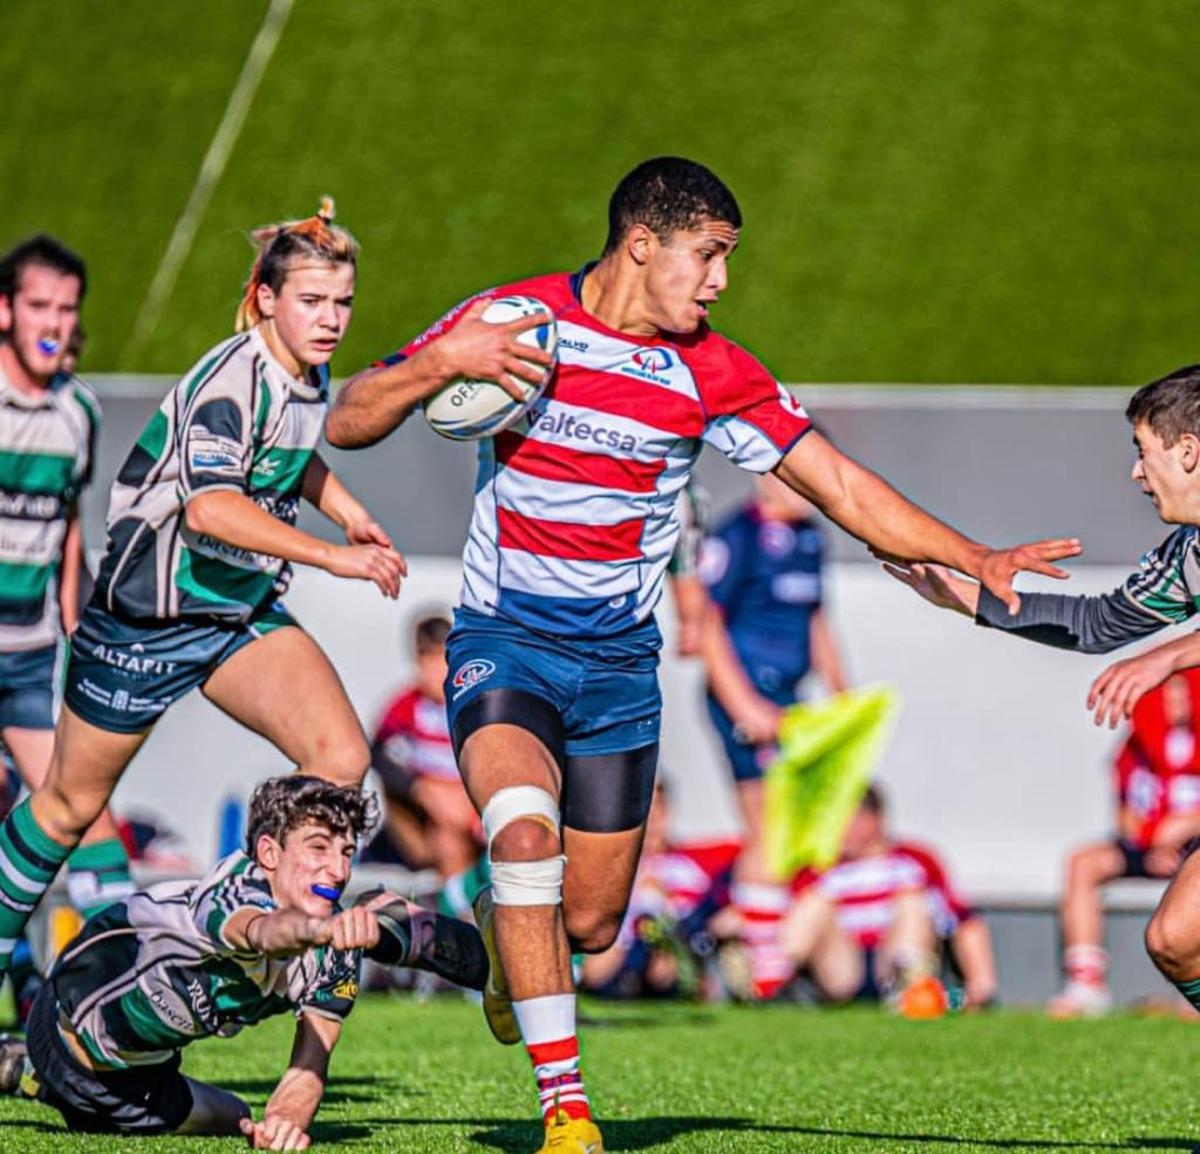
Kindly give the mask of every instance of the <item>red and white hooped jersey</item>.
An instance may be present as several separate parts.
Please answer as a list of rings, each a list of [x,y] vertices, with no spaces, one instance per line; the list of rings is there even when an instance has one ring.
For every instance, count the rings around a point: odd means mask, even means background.
[[[936,932],[943,938],[949,937],[959,924],[974,916],[974,910],[956,894],[940,861],[928,849],[912,843],[894,843],[885,853],[853,860],[843,860],[817,876],[809,871],[797,878],[794,888],[800,891],[813,884],[836,906],[838,926],[863,948],[874,948],[882,942],[892,925],[895,898],[903,892],[924,893]]]
[[[460,778],[449,732],[445,704],[427,697],[416,687],[398,693],[389,704],[376,732],[375,743],[382,744],[392,762],[414,774],[459,782]]]
[[[537,297],[556,316],[559,365],[541,398],[515,427],[480,442],[474,510],[464,557],[463,606],[482,614],[502,617],[554,636],[605,639],[648,621],[657,603],[679,528],[675,505],[704,442],[712,445],[734,463],[757,473],[771,470],[811,426],[806,413],[759,361],[735,344],[705,327],[686,336],[638,337],[607,328],[584,310],[578,295],[586,270],[536,277],[493,289],[466,300],[385,363],[394,363],[450,330],[473,300],[519,294]]]

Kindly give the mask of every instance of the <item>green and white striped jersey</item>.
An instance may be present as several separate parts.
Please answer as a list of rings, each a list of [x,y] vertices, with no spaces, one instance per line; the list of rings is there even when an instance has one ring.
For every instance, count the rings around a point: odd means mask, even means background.
[[[274,359],[258,330],[252,330],[217,345],[172,389],[138,439],[118,475],[110,501],[107,549],[97,581],[96,596],[107,610],[128,619],[215,618],[229,622],[243,621],[285,591],[291,568],[281,559],[240,549],[188,528],[183,513],[187,501],[199,493],[225,489],[244,493],[268,513],[291,525],[297,517],[304,474],[321,434],[328,398],[328,368],[313,369],[305,382],[295,379]]]
[[[54,644],[60,633],[60,612],[56,593],[68,518],[81,491],[90,479],[101,412],[95,396],[80,379],[63,374],[52,379],[48,388],[36,396],[18,391],[0,370],[0,652],[28,651]]]
[[[1184,621],[1200,611],[1200,526],[1186,525],[1180,527],[1160,545],[1144,554],[1138,571],[1130,575],[1123,588],[1124,595],[1140,609],[1164,622],[1172,624]]]
[[[212,1035],[229,1036],[267,1017],[287,1012],[308,1012],[342,1021],[351,1011],[358,991],[361,951],[315,946],[296,956],[274,958],[236,951],[223,936],[230,917],[246,907],[269,912],[278,908],[264,872],[240,850],[225,858],[209,875],[198,881],[165,882],[136,893],[89,920],[80,935],[65,949],[51,974],[58,1003],[83,1046],[97,1065],[116,1069],[160,1063],[194,1040]]]

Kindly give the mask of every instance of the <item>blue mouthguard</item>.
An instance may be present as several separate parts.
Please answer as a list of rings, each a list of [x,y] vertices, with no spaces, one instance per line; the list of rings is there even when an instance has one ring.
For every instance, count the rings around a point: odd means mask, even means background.
[[[39,338],[37,345],[40,351],[47,355],[55,355],[59,350],[60,346],[57,340],[46,338]]]
[[[337,901],[341,896],[342,892],[341,888],[319,884],[315,884],[311,886],[311,891],[317,896],[330,901]]]

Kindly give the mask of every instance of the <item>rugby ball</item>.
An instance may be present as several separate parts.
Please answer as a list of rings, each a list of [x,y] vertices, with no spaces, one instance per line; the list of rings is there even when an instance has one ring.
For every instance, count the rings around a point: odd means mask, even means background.
[[[538,384],[522,383],[527,396],[519,402],[492,380],[458,378],[425,401],[424,411],[427,422],[439,435],[456,440],[473,440],[495,435],[518,421],[542,393],[554,369],[554,363],[545,370]],[[550,311],[541,301],[529,296],[514,295],[494,299],[482,315],[482,321],[499,324]],[[555,355],[558,339],[555,321],[551,319],[548,323],[527,330],[518,337],[519,342]]]

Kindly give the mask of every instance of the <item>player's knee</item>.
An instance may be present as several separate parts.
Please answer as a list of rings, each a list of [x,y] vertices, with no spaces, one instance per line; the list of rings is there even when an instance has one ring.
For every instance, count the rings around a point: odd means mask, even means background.
[[[481,818],[488,843],[491,865],[493,897],[497,905],[561,905],[565,859],[561,853],[560,824],[557,800],[544,790],[533,786],[517,786],[498,790],[484,807]]]
[[[360,733],[356,734],[332,735],[318,738],[313,748],[299,765],[299,770],[325,779],[343,787],[359,788],[370,764],[370,751],[365,737]]]
[[[1200,951],[1200,939],[1193,920],[1167,907],[1159,907],[1147,926],[1145,934],[1145,945],[1147,952],[1157,968],[1168,978],[1176,978],[1192,968]]]
[[[560,854],[560,841],[557,833],[535,818],[518,818],[500,831],[491,842],[492,860],[514,862],[539,860]]]
[[[573,909],[564,911],[565,926],[572,951],[588,954],[600,953],[611,947],[617,939],[623,919],[619,912],[600,909]]]

